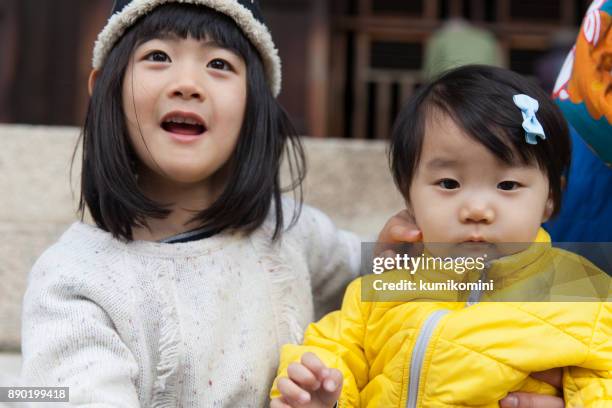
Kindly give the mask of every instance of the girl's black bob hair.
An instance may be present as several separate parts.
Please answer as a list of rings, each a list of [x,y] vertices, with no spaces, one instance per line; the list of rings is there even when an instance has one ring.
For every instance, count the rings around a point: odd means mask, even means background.
[[[134,169],[138,160],[129,141],[122,102],[122,83],[133,50],[143,42],[166,35],[175,35],[181,38],[211,39],[242,56],[247,66],[247,98],[245,116],[236,148],[230,160],[232,171],[224,191],[210,207],[194,214],[193,220],[198,222],[210,235],[226,230],[239,230],[249,233],[262,225],[272,208],[276,222],[272,238],[278,239],[284,228],[279,171],[284,151],[292,179],[288,189],[293,189],[296,197],[291,225],[298,219],[302,203],[301,184],[305,175],[305,158],[299,138],[288,116],[274,97],[266,81],[263,64],[256,50],[230,18],[214,10],[201,6],[174,3],[160,6],[131,26],[114,46],[99,73],[92,92],[81,137],[83,145],[81,188],[79,211],[82,220],[86,207],[98,226],[118,238],[133,240],[132,229],[138,226],[147,226],[146,220],[152,218],[165,218],[170,212],[166,203],[155,202],[145,196],[139,188]]]
[[[467,65],[448,71],[417,90],[400,112],[394,126],[389,154],[389,161],[396,185],[406,200],[409,200],[410,186],[420,159],[427,121],[432,119],[431,115],[437,112],[447,115],[470,137],[487,148],[496,157],[508,164],[536,165],[547,174],[554,210],[553,215],[557,214],[560,208],[564,177],[570,164],[571,156],[571,145],[567,124],[561,112],[545,92],[534,82],[507,69],[478,65]],[[523,120],[521,110],[512,102],[515,94],[526,94],[537,100],[540,105],[536,115],[545,132],[546,140],[539,139],[536,145],[527,144],[522,126]]]

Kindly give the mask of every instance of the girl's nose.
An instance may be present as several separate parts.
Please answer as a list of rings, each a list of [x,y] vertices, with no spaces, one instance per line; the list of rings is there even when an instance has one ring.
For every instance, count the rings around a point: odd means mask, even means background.
[[[176,87],[175,88],[172,94],[176,97],[184,99],[195,99],[202,100],[204,99],[203,92],[195,86],[187,84],[182,84]]]
[[[462,223],[480,223],[489,224],[493,222],[495,218],[495,212],[491,205],[486,203],[481,202],[479,203],[472,202],[470,203],[466,203],[460,210],[459,216]]]
[[[203,100],[204,98],[202,89],[195,82],[187,80],[183,80],[178,83],[172,88],[172,96],[188,100],[191,99]]]

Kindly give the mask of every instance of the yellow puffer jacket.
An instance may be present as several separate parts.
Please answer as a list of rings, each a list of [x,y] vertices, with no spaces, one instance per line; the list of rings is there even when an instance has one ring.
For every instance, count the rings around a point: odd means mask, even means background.
[[[465,302],[362,302],[362,285],[371,285],[366,276],[349,284],[341,309],[308,326],[303,345],[285,345],[282,350],[279,376],[286,376],[287,366],[308,351],[315,353],[330,367],[339,368],[345,379],[338,407],[487,407],[498,408],[498,402],[510,392],[521,391],[555,395],[553,387],[529,377],[529,373],[557,367],[566,367],[563,378],[564,396],[567,407],[612,407],[612,311],[610,278],[586,260],[574,254],[553,248],[549,244],[530,247],[524,252],[492,262],[488,272],[501,292],[521,284],[524,279],[545,277],[546,284],[563,289],[565,284],[591,286],[594,298],[606,300],[602,302],[482,302],[470,305]],[[537,241],[551,241],[547,233],[541,230]],[[271,397],[279,396],[275,381]]]

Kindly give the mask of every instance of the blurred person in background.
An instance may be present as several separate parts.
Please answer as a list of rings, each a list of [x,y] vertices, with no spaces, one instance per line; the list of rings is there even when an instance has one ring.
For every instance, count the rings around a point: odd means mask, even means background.
[[[576,37],[576,32],[573,30],[563,29],[558,31],[552,36],[550,49],[546,53],[536,60],[535,64],[534,73],[540,85],[547,93],[553,93],[554,84],[568,53],[573,47]]]
[[[426,45],[423,72],[426,79],[431,79],[450,69],[464,65],[473,64],[479,64],[497,66],[502,66],[502,60],[498,42],[494,35],[486,30],[471,25],[468,21],[458,18],[453,18],[444,23],[440,29],[430,38]]]

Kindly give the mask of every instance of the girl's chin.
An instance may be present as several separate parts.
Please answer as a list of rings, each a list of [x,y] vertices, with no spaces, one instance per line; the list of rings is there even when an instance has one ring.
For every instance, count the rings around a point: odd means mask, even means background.
[[[186,173],[184,171],[178,174],[170,174],[169,177],[173,182],[184,185],[195,185],[200,184],[205,182],[210,178],[210,174],[202,172],[203,173]]]
[[[158,170],[155,172],[158,177],[167,181],[180,185],[190,185],[201,184],[211,177],[211,173],[206,167],[198,168],[186,169],[183,165],[179,164],[176,166],[167,166],[169,165],[162,166],[162,170]]]

